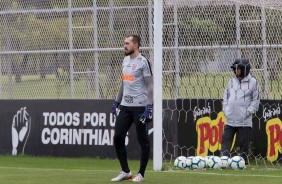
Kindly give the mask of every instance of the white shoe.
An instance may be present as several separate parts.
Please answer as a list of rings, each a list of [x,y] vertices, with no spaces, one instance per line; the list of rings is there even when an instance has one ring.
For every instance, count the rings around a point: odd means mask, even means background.
[[[141,182],[145,179],[143,177],[139,172],[132,181],[135,182]]]
[[[123,171],[121,172],[120,173],[117,177],[116,177],[111,180],[111,181],[116,182],[124,180],[128,180],[132,178],[132,176],[131,172],[127,173]]]

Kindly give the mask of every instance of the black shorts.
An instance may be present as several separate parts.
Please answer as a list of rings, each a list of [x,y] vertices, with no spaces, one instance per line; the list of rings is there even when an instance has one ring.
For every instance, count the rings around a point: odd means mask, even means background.
[[[133,123],[134,123],[136,127],[136,131],[138,139],[138,141],[141,140],[147,140],[144,142],[147,142],[149,140],[148,135],[148,124],[144,124],[139,120],[140,116],[144,113],[145,109],[145,107],[132,107],[120,106],[120,111],[117,117],[115,125],[115,136],[124,137],[126,137],[126,135],[129,129]]]

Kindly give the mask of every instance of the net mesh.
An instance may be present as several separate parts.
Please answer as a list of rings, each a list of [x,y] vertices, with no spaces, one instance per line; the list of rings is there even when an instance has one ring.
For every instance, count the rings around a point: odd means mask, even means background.
[[[139,34],[142,38],[142,43],[143,47],[149,47],[149,35],[152,35],[152,28],[150,28],[149,21],[152,27],[152,8],[148,5],[148,1],[94,1],[90,0],[84,1],[75,0],[69,1],[54,1],[50,0],[30,1],[11,0],[13,1],[1,1],[0,22],[0,37],[1,87],[1,98],[6,99],[95,99],[112,99],[116,93],[120,82],[120,61],[123,56],[122,51],[123,42],[125,35],[132,34]],[[143,52],[149,57],[148,50]],[[110,75],[113,77],[106,77]]]
[[[246,1],[242,0],[234,1],[223,1],[219,0],[209,1],[191,1],[166,1],[164,8],[164,53],[163,90],[165,99],[176,99],[171,103],[169,102],[164,104],[164,122],[168,121],[177,122],[178,129],[183,135],[187,134],[181,130],[181,127],[194,128],[198,126],[196,119],[191,118],[196,113],[205,111],[202,109],[195,109],[195,105],[189,103],[184,99],[210,99],[209,105],[203,104],[199,101],[195,102],[197,107],[211,107],[211,111],[207,113],[203,113],[199,117],[209,116],[211,127],[222,109],[216,109],[215,104],[222,99],[224,90],[228,82],[234,74],[230,67],[236,58],[240,57],[249,59],[252,67],[251,73],[258,81],[261,88],[260,95],[262,99],[270,99],[281,100],[281,64],[282,59],[281,20],[282,13],[281,9],[282,1]],[[189,146],[185,146],[186,144],[169,134],[164,134],[164,154],[163,158],[165,168],[173,168],[173,162],[179,156],[195,156],[199,151],[199,147]],[[259,168],[280,168],[281,158],[279,158],[273,162],[268,162],[266,156],[253,150],[254,143],[250,144],[250,152],[247,156],[250,163],[250,167]],[[257,122],[263,122],[261,115],[254,114],[253,120]],[[235,147],[229,157],[240,154],[239,148]],[[214,150],[211,152],[212,147],[210,144],[208,155],[218,155],[219,153]],[[191,142],[196,142],[197,134],[186,138]],[[260,109],[267,109],[269,104],[260,104]],[[254,128],[260,131],[265,131],[260,125]],[[216,135],[212,135],[211,140],[217,140]],[[275,108],[280,108],[279,104]],[[282,133],[278,132],[278,136]]]
[[[153,60],[153,0],[111,0],[107,1],[101,0],[70,0],[66,1],[48,0],[1,0],[0,8],[0,99],[113,99],[117,92],[120,82],[120,63],[123,56],[122,48],[124,37],[129,34],[139,34],[142,41],[141,51],[149,60]],[[223,92],[232,74],[230,67],[235,58],[242,57],[248,58],[252,66],[251,72],[257,79],[261,88],[261,99],[281,100],[282,94],[282,31],[282,2],[278,0],[164,0],[163,12],[163,99],[173,101],[165,104],[163,110],[164,126],[173,120],[178,123],[188,123],[187,119],[182,122],[178,118],[174,119],[174,114],[187,114],[192,113],[193,109],[186,108],[178,109],[176,104],[178,99],[213,99],[218,102],[223,96]],[[173,137],[164,134],[164,160],[170,158],[168,163],[172,162],[179,154],[190,155],[196,148],[179,147]],[[264,158],[257,155],[252,155],[259,161],[266,162]]]

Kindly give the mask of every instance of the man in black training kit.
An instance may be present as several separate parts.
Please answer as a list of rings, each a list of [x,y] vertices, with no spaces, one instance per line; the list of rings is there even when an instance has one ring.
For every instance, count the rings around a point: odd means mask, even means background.
[[[125,138],[128,131],[132,124],[135,124],[137,136],[141,149],[140,167],[138,173],[132,181],[137,182],[143,181],[146,167],[150,156],[150,145],[148,133],[148,123],[152,121],[153,101],[153,76],[150,63],[140,52],[139,49],[141,40],[139,36],[135,35],[128,35],[124,41],[124,51],[125,55],[122,66],[122,83],[112,108],[112,112],[116,117],[114,143],[116,151],[122,170],[119,175],[110,181],[117,181],[128,180],[132,178],[132,174],[129,168],[127,158],[127,153],[125,145]],[[121,111],[117,114],[117,108]]]
[[[257,80],[251,76],[250,72],[251,66],[248,59],[239,58],[241,59],[236,59],[231,67],[234,71],[235,75],[229,82],[224,92],[223,103],[223,111],[226,118],[226,122],[224,127],[224,131],[222,137],[222,145],[221,154],[226,156],[230,156],[230,151],[235,133],[237,133],[236,137],[238,144],[240,148],[241,155],[244,159],[247,166],[248,164],[249,144],[250,142],[252,126],[252,115],[258,110],[260,101],[259,94],[259,86]]]

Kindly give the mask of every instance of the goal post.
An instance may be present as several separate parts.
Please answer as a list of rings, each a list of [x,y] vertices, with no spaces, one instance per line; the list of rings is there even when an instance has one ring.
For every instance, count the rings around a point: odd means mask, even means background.
[[[154,126],[153,143],[153,169],[156,171],[160,171],[162,168],[162,113],[162,35],[163,13],[163,0],[155,0],[154,3],[154,69],[153,67],[154,75],[154,121],[153,128]]]

